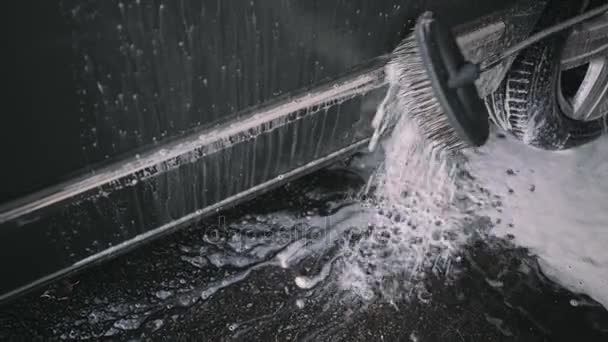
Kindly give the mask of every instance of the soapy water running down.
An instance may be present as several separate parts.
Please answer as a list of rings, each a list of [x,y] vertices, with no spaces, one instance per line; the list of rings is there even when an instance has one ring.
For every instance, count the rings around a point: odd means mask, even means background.
[[[483,196],[482,192],[466,182],[457,183],[468,176],[459,167],[458,158],[452,158],[427,143],[412,124],[403,119],[399,125],[400,136],[385,143],[385,160],[360,192],[352,194],[349,200],[337,204],[329,215],[309,215],[300,219],[281,213],[236,222],[204,235],[202,246],[184,248],[183,260],[195,266],[239,269],[236,273],[169,299],[173,304],[187,306],[212,297],[219,291],[245,280],[254,272],[268,267],[293,268],[310,260],[315,260],[315,266],[295,276],[292,281],[302,290],[339,291],[351,299],[362,302],[383,301],[393,303],[405,300],[430,301],[429,292],[423,283],[428,273],[439,274],[448,283],[461,258],[458,247],[467,241],[463,226],[475,219],[471,212],[480,206],[476,199]]]
[[[328,339],[349,331],[359,331],[353,324],[364,327],[376,315],[390,323],[399,311],[408,319],[421,315],[420,304],[433,312],[446,300],[443,288],[465,293],[457,303],[475,303],[476,285],[458,280],[470,276],[474,259],[470,254],[471,240],[490,239],[492,234],[519,243],[539,258],[545,274],[576,293],[587,294],[606,307],[608,270],[605,241],[607,185],[597,180],[608,173],[608,164],[595,157],[607,141],[601,141],[577,151],[556,154],[533,150],[507,138],[493,138],[486,147],[463,155],[445,154],[435,149],[422,139],[415,126],[406,120],[399,120],[393,136],[383,142],[383,154],[356,156],[346,168],[358,172],[368,182],[350,188],[348,192],[293,183],[303,198],[282,199],[290,207],[306,207],[301,214],[288,210],[270,208],[235,219],[229,212],[213,227],[193,231],[171,243],[164,242],[158,256],[146,256],[134,266],[138,269],[129,281],[104,280],[110,287],[110,293],[88,284],[90,294],[82,294],[66,301],[50,290],[41,297],[57,305],[61,313],[68,309],[67,319],[57,315],[50,318],[53,335],[67,339],[78,338],[154,336],[160,329],[170,336],[186,327],[207,326],[185,336],[231,336],[235,338],[251,338],[275,334],[275,324],[288,323],[286,333],[310,340]],[[481,270],[482,280],[501,294],[505,303],[518,301],[508,295],[510,276],[502,266],[491,275]],[[499,330],[499,335],[513,336],[501,320],[485,309],[482,320]],[[568,297],[569,305],[595,305],[583,298]],[[460,318],[448,309],[446,332]],[[415,329],[417,323],[413,321],[395,331]],[[522,272],[535,266],[518,260]],[[533,282],[522,291],[535,291],[539,284]],[[478,334],[483,326],[471,325],[472,332]],[[388,312],[377,305],[387,305],[397,311]],[[100,275],[93,275],[90,283],[98,284]],[[511,327],[521,324],[518,317],[511,321]],[[413,342],[424,329],[409,336]],[[294,322],[294,310],[302,312]],[[511,281],[515,290],[523,285]],[[268,299],[264,287],[274,294]],[[501,264],[512,264],[508,256]],[[147,274],[161,274],[146,280]]]
[[[231,225],[232,230],[239,232],[227,238],[206,236],[205,240],[218,250],[215,254],[205,251],[189,261],[199,265],[209,263],[216,267],[236,267],[244,270],[203,289],[192,292],[185,302],[208,299],[221,289],[246,279],[255,270],[266,267],[291,268],[310,258],[318,260],[314,270],[294,277],[293,281],[300,289],[309,290],[331,282],[331,291],[338,289],[350,298],[366,302],[380,300],[392,303],[408,300],[430,301],[429,292],[425,287],[425,277],[430,273],[441,276],[448,284],[457,269],[461,259],[459,246],[468,242],[464,227],[477,219],[474,212],[480,209],[488,194],[471,182],[469,176],[460,166],[463,156],[451,156],[428,143],[408,120],[401,120],[397,128],[399,136],[385,143],[385,160],[360,193],[353,194],[349,203],[327,216],[309,216],[302,222],[290,222],[286,216],[279,225],[296,229],[280,234],[274,232],[262,239],[255,235],[263,233],[248,221]]]
[[[200,311],[209,327],[205,333],[245,338],[266,325],[270,327],[282,317],[291,317],[293,311],[314,312],[315,321],[303,313],[302,329],[310,341],[349,330],[336,315],[356,316],[356,312],[365,311],[362,322],[371,322],[369,315],[382,309],[360,309],[372,305],[385,304],[399,311],[425,305],[431,308],[446,298],[435,298],[439,287],[454,288],[474,264],[468,251],[472,240],[503,238],[525,248],[538,259],[545,275],[577,294],[583,294],[608,307],[608,201],[608,161],[601,157],[608,145],[605,138],[576,150],[557,153],[534,150],[510,138],[495,134],[484,148],[456,154],[441,151],[424,139],[413,122],[402,112],[387,113],[399,118],[391,136],[384,140],[376,153],[355,156],[346,168],[366,181],[346,192],[312,188],[299,191],[310,205],[297,204],[298,198],[283,200],[290,207],[304,207],[300,215],[289,209],[271,210],[251,215],[221,217],[217,227],[184,233],[177,244],[164,245],[150,262],[146,256],[139,267],[143,276],[131,281],[142,285],[118,282],[109,296],[102,290],[90,285],[93,298],[76,296],[71,303],[75,318],[50,317],[52,334],[66,339],[149,335],[197,315],[191,312]],[[269,301],[265,314],[255,313],[255,318],[238,320],[230,315],[244,315],[254,304],[250,303],[227,316],[222,313],[222,306],[232,307],[225,297],[228,292],[232,301],[243,288],[272,288],[277,284],[274,297],[295,292],[297,299],[291,304]],[[502,271],[483,281],[501,292],[507,275]],[[50,289],[40,297],[63,308],[63,297]],[[502,335],[511,336],[499,320],[485,314],[485,321],[496,326]],[[211,333],[223,318],[233,321],[224,332]],[[407,109],[388,102],[385,109],[392,111]],[[261,297],[260,290],[251,290],[245,297]],[[571,305],[593,305],[577,298]],[[159,272],[159,279],[144,277]],[[97,284],[100,276],[94,276],[90,284]],[[193,317],[192,326],[201,326]]]
[[[383,142],[384,159],[368,180],[361,192],[352,194],[350,200],[336,205],[337,209],[326,215],[310,215],[301,219],[279,214],[256,223],[249,220],[231,224],[228,231],[204,238],[205,244],[183,259],[196,266],[230,267],[241,270],[229,276],[178,296],[177,302],[186,305],[210,298],[219,291],[247,279],[251,273],[266,267],[294,268],[307,260],[315,260],[314,264],[293,278],[293,282],[302,290],[339,291],[350,299],[365,302],[384,301],[390,303],[415,300],[425,302],[432,301],[426,280],[428,276],[439,277],[447,287],[458,276],[462,249],[473,235],[478,237],[484,228],[501,237],[508,236],[538,256],[546,274],[576,293],[584,293],[608,307],[608,254],[602,248],[608,239],[608,184],[601,183],[608,173],[608,163],[599,158],[605,139],[575,151],[556,153],[535,150],[503,136],[492,139],[486,147],[459,154],[444,152],[427,141],[404,113],[391,113],[400,117],[392,135]],[[268,220],[281,229],[268,231]],[[388,103],[387,110],[396,110],[397,106]]]

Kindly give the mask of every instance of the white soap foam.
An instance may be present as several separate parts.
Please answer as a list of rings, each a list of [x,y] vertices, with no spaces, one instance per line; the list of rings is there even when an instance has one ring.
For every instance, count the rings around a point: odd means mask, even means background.
[[[491,212],[487,214],[502,219],[502,224],[497,226],[494,231],[499,236],[514,235],[516,244],[529,248],[532,253],[538,255],[543,271],[551,278],[575,292],[587,294],[608,308],[608,159],[605,155],[608,150],[608,138],[603,138],[577,149],[561,152],[552,152],[537,150],[509,138],[505,139],[493,139],[476,153],[469,153],[468,167],[480,184],[502,197],[503,213]],[[514,170],[512,175],[507,175],[507,170]]]

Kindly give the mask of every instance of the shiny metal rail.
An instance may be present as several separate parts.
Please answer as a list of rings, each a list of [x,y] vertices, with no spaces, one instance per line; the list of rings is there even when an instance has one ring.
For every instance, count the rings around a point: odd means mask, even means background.
[[[122,187],[126,180],[133,182],[142,181],[161,171],[166,172],[180,164],[177,160],[193,160],[191,154],[195,151],[205,148],[205,155],[227,147],[239,136],[256,128],[273,124],[275,128],[283,124],[276,124],[293,113],[313,108],[327,107],[354,97],[365,94],[384,85],[384,65],[389,56],[383,56],[343,77],[309,91],[290,97],[271,105],[237,116],[248,118],[231,121],[209,130],[195,132],[173,142],[155,147],[148,151],[95,170],[87,174],[4,205],[0,207],[0,224],[24,217],[101,187]],[[542,4],[535,7],[526,9],[526,16],[512,17],[503,13],[497,13],[481,19],[477,22],[456,28],[458,42],[466,57],[473,61],[477,61],[505,48],[528,33],[543,7]],[[482,95],[487,94],[498,86],[501,78],[496,75],[505,71],[507,65],[503,67],[488,71],[482,75],[478,87]],[[506,27],[516,27],[518,32],[508,32]],[[507,24],[504,18],[516,20]]]
[[[231,137],[307,108],[328,106],[384,86],[383,63],[389,57],[384,56],[371,63],[372,67],[357,72],[306,93],[301,94],[276,105],[260,110],[246,119],[226,123],[209,131],[194,133],[171,143],[159,146],[127,160],[120,161],[87,174],[4,205],[0,207],[0,224],[31,213],[101,186],[118,182],[123,178],[156,166],[160,169],[162,165],[204,146],[219,146]],[[608,51],[608,13],[602,17],[582,25],[571,34],[564,48],[562,63],[564,71],[589,62],[589,77],[597,83],[608,83],[608,69],[606,58]],[[504,21],[497,21],[493,23],[484,23],[484,30],[467,30],[457,37],[465,56],[474,61],[484,58],[500,47],[494,46],[489,49],[488,45],[497,41],[504,46],[510,41],[495,39],[506,35],[506,27]],[[495,87],[495,84],[483,84],[480,91],[484,93]],[[594,93],[595,88],[591,90],[584,86],[579,97]],[[577,108],[589,108],[579,103],[585,102],[577,97],[573,102],[577,104]],[[606,94],[607,87],[603,86],[601,95]]]

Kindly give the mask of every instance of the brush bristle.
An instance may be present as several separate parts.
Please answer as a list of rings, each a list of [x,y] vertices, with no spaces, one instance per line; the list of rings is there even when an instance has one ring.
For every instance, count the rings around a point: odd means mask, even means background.
[[[391,59],[386,66],[387,70],[387,76],[391,85],[396,87],[395,95],[398,103],[418,126],[427,139],[438,147],[448,150],[458,150],[468,146],[453,128],[435,94],[425,66],[414,34],[410,34],[394,51]]]

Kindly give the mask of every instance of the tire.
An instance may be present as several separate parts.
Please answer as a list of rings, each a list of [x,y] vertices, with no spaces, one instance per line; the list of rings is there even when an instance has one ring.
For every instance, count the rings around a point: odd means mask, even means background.
[[[606,130],[606,116],[589,121],[580,121],[572,119],[565,115],[559,104],[558,96],[560,77],[561,51],[568,33],[552,36],[522,51],[516,58],[501,84],[496,91],[485,99],[491,119],[495,124],[524,142],[535,147],[550,150],[560,150],[576,147],[592,141],[602,135]],[[577,14],[579,9],[574,1],[553,1],[541,19],[537,29],[541,29]]]

